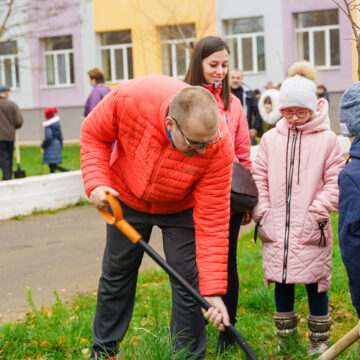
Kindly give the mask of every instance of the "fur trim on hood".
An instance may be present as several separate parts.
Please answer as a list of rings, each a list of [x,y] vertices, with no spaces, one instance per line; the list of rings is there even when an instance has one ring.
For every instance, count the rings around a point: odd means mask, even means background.
[[[276,89],[268,89],[262,93],[258,103],[258,108],[263,121],[268,124],[270,125],[274,125],[280,120],[282,116],[280,112],[279,111],[279,91]],[[268,97],[270,97],[272,105],[272,111],[269,113],[266,112],[264,104],[264,100]]]
[[[47,120],[43,121],[42,125],[45,127],[47,127],[59,121],[60,121],[60,120],[59,116],[54,116],[54,117]]]

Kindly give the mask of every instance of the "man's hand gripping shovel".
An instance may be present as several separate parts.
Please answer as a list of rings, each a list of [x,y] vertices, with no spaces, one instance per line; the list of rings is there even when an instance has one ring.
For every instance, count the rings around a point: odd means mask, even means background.
[[[174,279],[207,311],[211,306],[195,289],[172,268],[165,260],[161,258],[157,252],[153,250],[137,231],[124,219],[122,209],[118,201],[109,191],[105,191],[105,195],[114,215],[112,215],[107,211],[103,209],[98,209],[101,215],[108,224],[116,226],[119,230],[135,244],[139,246],[154,260]],[[254,360],[258,359],[241,334],[236,329],[231,323],[226,329],[226,331],[230,332],[239,344],[249,359]]]

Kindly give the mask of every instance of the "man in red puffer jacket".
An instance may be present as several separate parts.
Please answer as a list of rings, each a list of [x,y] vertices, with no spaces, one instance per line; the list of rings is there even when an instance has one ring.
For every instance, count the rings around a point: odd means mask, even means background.
[[[123,208],[124,216],[148,242],[153,225],[158,225],[163,231],[164,250],[167,262],[209,301],[213,306],[205,315],[222,331],[229,322],[228,314],[221,298],[227,288],[228,227],[230,211],[230,193],[232,166],[234,155],[231,139],[225,123],[219,115],[216,102],[211,94],[201,87],[192,87],[178,80],[161,75],[150,75],[123,83],[106,96],[84,121],[81,131],[81,167],[85,189],[92,204],[98,208],[108,207],[104,190],[108,190],[117,197]],[[131,319],[134,303],[137,275],[143,254],[142,250],[134,245],[115,227],[107,226],[107,239],[98,294],[98,300],[93,329],[94,341],[92,358],[102,357],[104,353],[114,357],[118,351],[118,345],[125,335]],[[189,357],[203,359],[206,351],[205,325],[200,307],[177,283],[171,280],[173,299],[171,324],[174,352],[185,347],[189,348]],[[112,143],[116,143],[112,153],[111,149]]]

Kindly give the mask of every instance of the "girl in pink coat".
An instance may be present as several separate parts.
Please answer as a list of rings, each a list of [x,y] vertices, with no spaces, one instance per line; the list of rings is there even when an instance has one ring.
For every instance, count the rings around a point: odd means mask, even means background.
[[[328,290],[330,286],[332,254],[332,236],[330,220],[330,212],[337,210],[338,194],[337,177],[344,163],[337,137],[331,130],[328,114],[328,102],[324,99],[317,100],[315,80],[317,74],[316,69],[309,63],[304,61],[294,64],[289,71],[289,78],[285,80],[280,89],[279,105],[283,118],[277,123],[276,127],[263,135],[256,159],[253,164],[252,172],[259,191],[259,201],[252,214],[257,225],[256,229],[262,242],[263,250],[263,266],[266,286],[271,282],[275,282],[275,297],[276,313],[274,319],[281,341],[296,333],[297,316],[294,310],[295,284],[305,284],[308,296],[309,310],[308,322],[310,343],[308,354],[322,353],[328,348],[331,318],[328,313]]]

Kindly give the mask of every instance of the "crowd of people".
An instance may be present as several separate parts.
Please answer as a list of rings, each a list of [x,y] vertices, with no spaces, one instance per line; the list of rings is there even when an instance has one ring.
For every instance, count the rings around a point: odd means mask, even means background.
[[[85,189],[93,205],[100,209],[108,207],[105,189],[118,198],[126,218],[147,242],[155,224],[162,230],[166,261],[213,306],[203,315],[219,329],[218,352],[222,353],[235,344],[232,336],[224,331],[228,325],[235,324],[238,304],[239,280],[237,269],[237,242],[240,226],[252,218],[256,224],[256,232],[262,241],[265,284],[275,283],[275,325],[281,346],[287,346],[288,341],[297,331],[297,316],[294,310],[296,284],[305,284],[308,296],[309,355],[324,352],[329,346],[331,320],[328,291],[331,285],[332,239],[330,213],[338,210],[339,191],[338,178],[340,173],[339,236],[354,305],[359,316],[360,268],[355,256],[360,256],[360,217],[358,197],[360,172],[359,158],[360,104],[358,99],[359,83],[345,93],[340,105],[340,118],[344,135],[354,139],[350,152],[351,161],[346,165],[336,136],[330,129],[326,89],[316,88],[316,69],[308,62],[294,63],[286,79],[277,90],[271,84],[258,96],[243,83],[242,72],[236,69],[229,72],[229,47],[220,37],[210,36],[197,41],[184,82],[161,75],[151,75],[128,81],[114,88],[85,119],[81,132],[81,166]],[[93,329],[94,340],[91,359],[115,359],[130,322],[134,304],[137,274],[143,254],[142,250],[134,245],[117,229],[107,225],[107,238]],[[204,359],[206,350],[205,322],[199,305],[171,278],[172,308],[170,331],[174,352],[187,347],[189,358]],[[259,192],[257,205],[250,211],[234,213],[230,211],[231,174],[233,161],[241,163],[251,171]],[[250,145],[263,133],[255,162],[250,162]],[[270,127],[264,132],[262,122]]]
[[[351,296],[359,318],[360,314],[360,175],[360,82],[354,84],[344,93],[340,105],[339,115],[342,132],[353,142],[346,166],[336,135],[330,129],[328,92],[324,86],[316,84],[317,72],[315,67],[306,61],[293,64],[282,84],[276,88],[270,81],[262,91],[254,91],[244,84],[242,71],[238,69],[229,70],[230,51],[225,41],[216,36],[206,36],[195,44],[184,81],[156,74],[129,80],[111,90],[105,85],[104,74],[98,67],[89,71],[89,81],[93,88],[86,102],[81,133],[81,168],[85,190],[92,204],[100,210],[108,207],[105,190],[118,199],[126,219],[148,243],[153,226],[158,226],[162,231],[166,261],[212,305],[203,315],[201,307],[177,282],[170,278],[172,291],[172,308],[170,332],[174,352],[187,347],[189,358],[204,359],[206,351],[206,337],[204,316],[219,329],[218,352],[222,353],[236,343],[225,327],[236,324],[239,289],[237,246],[240,227],[252,220],[256,223],[255,236],[262,240],[264,277],[266,286],[275,283],[275,322],[280,346],[287,346],[288,340],[296,333],[298,317],[294,310],[296,283],[305,285],[308,297],[309,355],[325,352],[329,345],[331,320],[328,291],[331,285],[332,250],[333,246],[330,213],[339,210],[339,238],[343,260],[348,273]],[[108,225],[93,330],[92,359],[115,359],[132,317],[138,271],[143,257],[143,250],[133,244],[115,227]],[[0,163],[5,179],[9,178],[15,129],[20,127],[23,121],[18,108],[3,95],[4,89],[0,87],[0,129],[8,129],[8,135],[0,137]],[[233,162],[242,163],[251,173],[258,189],[258,202],[254,208],[239,212],[230,211]],[[49,165],[50,171],[68,171],[61,166],[62,133],[57,108],[46,108],[44,124],[45,134],[41,149],[44,154],[43,163]],[[260,140],[259,150],[253,164],[250,159],[250,148]],[[7,119],[6,108],[14,115]]]

